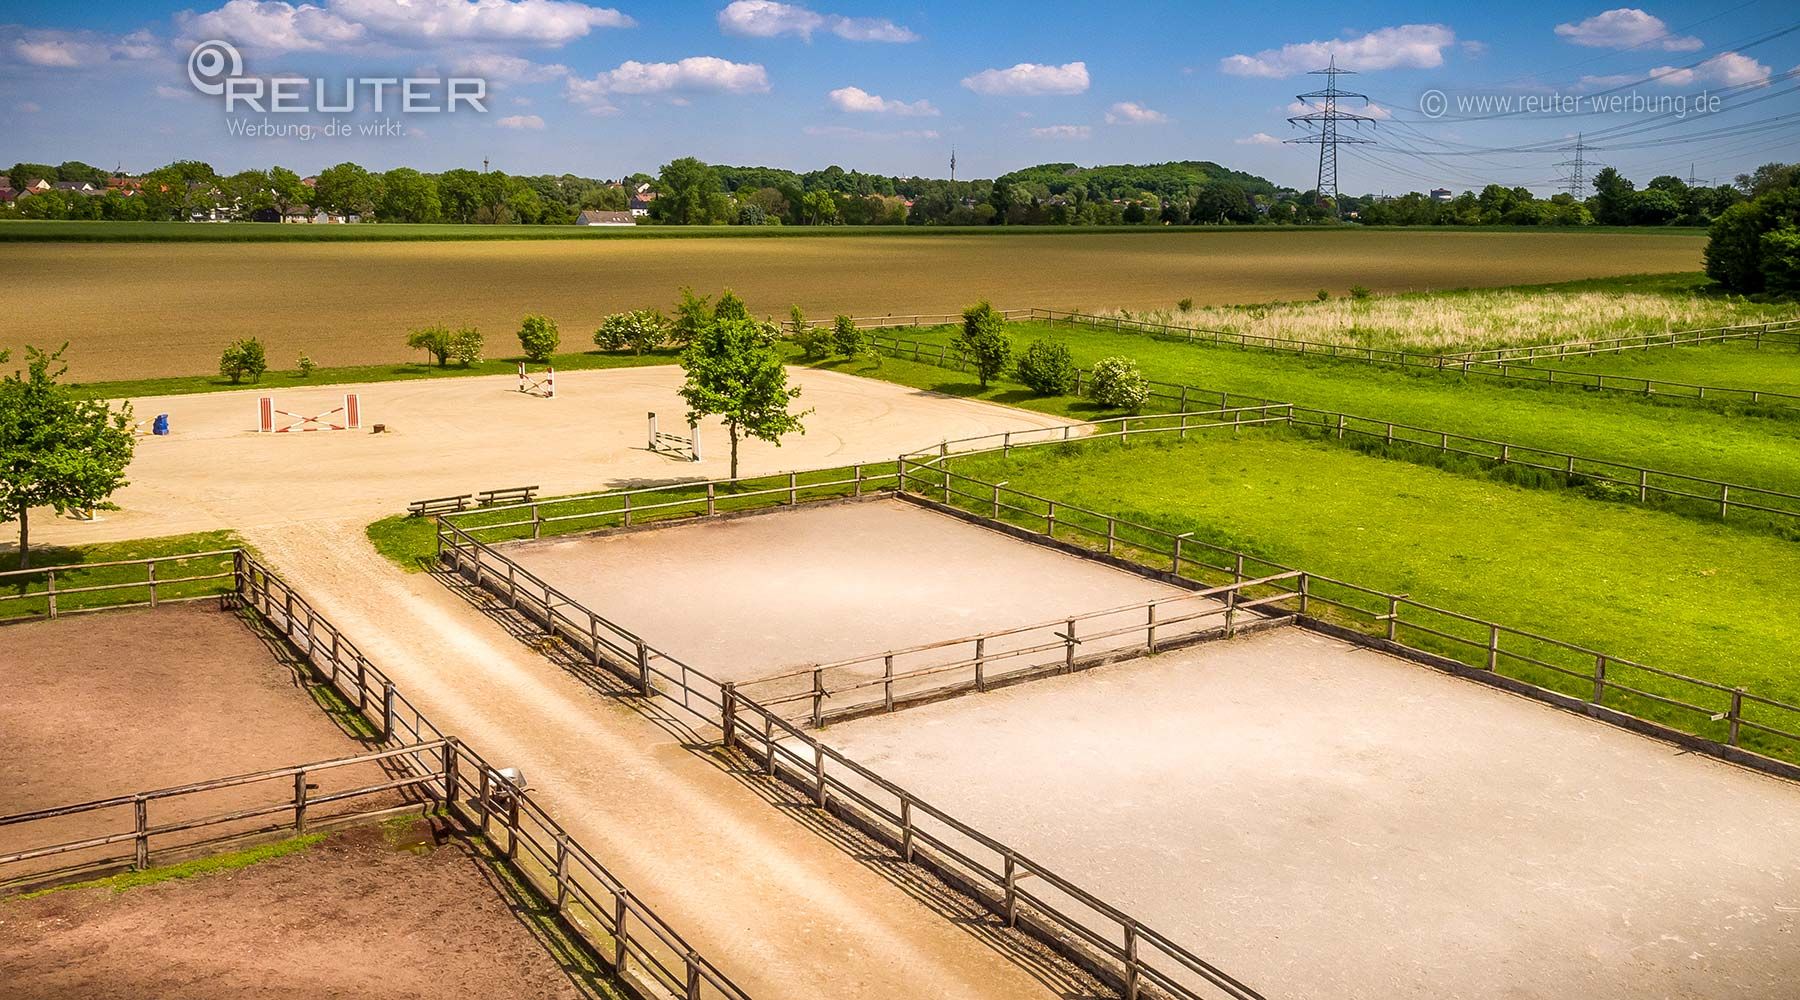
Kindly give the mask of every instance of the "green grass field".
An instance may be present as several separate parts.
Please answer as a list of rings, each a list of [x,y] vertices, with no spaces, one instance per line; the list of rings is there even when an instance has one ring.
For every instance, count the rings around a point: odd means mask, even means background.
[[[231,531],[213,531],[185,535],[78,546],[33,546],[31,567],[86,566],[57,573],[58,611],[73,611],[148,600],[147,587],[125,587],[81,593],[67,593],[75,588],[145,583],[147,575],[144,565],[91,566],[95,564],[239,548],[242,541]],[[169,582],[178,578],[230,573],[232,564],[230,555],[159,563],[158,600],[205,596],[232,590],[231,579],[185,583]],[[46,576],[31,572],[8,579],[0,578],[0,620],[36,617],[47,614]],[[20,556],[16,550],[0,552],[0,571],[17,570]]]
[[[1015,450],[1010,457],[987,455],[954,460],[955,471],[1174,532],[1194,531],[1196,538],[1317,573],[1584,645],[1654,666],[1753,690],[1789,702],[1800,701],[1800,677],[1791,668],[1792,651],[1800,640],[1800,619],[1789,611],[1800,596],[1800,546],[1773,537],[1574,495],[1521,488],[1368,456],[1278,430],[1194,437],[1185,443],[1113,443]]]
[[[1545,359],[1536,363],[1540,367],[1583,372],[1592,372],[1701,385],[1759,390],[1800,395],[1800,350],[1792,345],[1769,345],[1759,348],[1741,342],[1690,347],[1665,348],[1563,359]]]
[[[1088,328],[1022,323],[1008,327],[1017,349],[1038,338],[1067,344],[1079,365],[1086,366],[1111,355],[1136,358],[1148,378],[1274,399],[1442,430],[1800,494],[1800,414],[1778,407],[1747,411],[1429,372],[1412,372],[1357,362],[1304,358],[1268,352],[1202,346]],[[869,375],[923,388],[1052,410],[1063,404],[1035,401],[1016,383],[1004,380],[983,394],[967,374],[891,359]],[[900,331],[901,335],[936,344],[949,343],[953,330]],[[843,370],[865,372],[864,366],[843,363]]]

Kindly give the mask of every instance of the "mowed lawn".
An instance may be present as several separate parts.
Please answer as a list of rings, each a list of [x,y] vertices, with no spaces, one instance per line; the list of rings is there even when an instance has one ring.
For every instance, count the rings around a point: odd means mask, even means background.
[[[407,329],[432,323],[473,324],[487,335],[491,355],[507,356],[522,315],[542,312],[561,324],[565,351],[586,345],[605,314],[632,308],[671,305],[684,284],[707,294],[733,287],[759,315],[781,317],[797,302],[816,317],[942,314],[984,297],[1003,307],[1167,309],[1183,298],[1215,304],[1305,299],[1322,287],[1340,294],[1359,284],[1381,292],[1538,283],[1599,276],[1692,270],[1699,265],[1704,236],[1648,232],[1484,232],[1468,230],[1232,230],[1011,236],[850,236],[826,239],[602,239],[308,243],[0,243],[0,266],[8,276],[7,308],[0,311],[0,346],[70,344],[71,375],[83,381],[194,375],[216,370],[220,349],[234,338],[258,336],[279,368],[306,352],[320,366],[374,365],[409,359],[403,343]]]
[[[1668,348],[1575,358],[1541,360],[1537,366],[1571,371],[1592,372],[1701,385],[1749,389],[1800,395],[1800,347],[1770,344],[1760,348],[1740,343],[1677,348]]]
[[[1107,356],[1120,355],[1136,358],[1148,378],[1274,399],[1442,430],[1800,494],[1800,410],[1789,415],[1771,406],[1766,416],[1731,413],[1689,403],[1647,400],[1632,395],[1537,387],[1475,376],[1403,371],[1387,366],[1294,357],[1271,352],[1195,345],[1091,328],[1021,323],[1008,325],[1016,350],[1039,338],[1067,344],[1079,365],[1086,367]],[[890,360],[880,370],[846,369],[953,393],[979,395],[969,374]],[[1008,382],[995,386],[986,397],[1038,407],[1018,385]],[[948,343],[953,330],[899,331],[902,336],[932,343]]]
[[[954,461],[956,471],[1024,491],[1199,538],[1313,572],[1575,643],[1654,666],[1749,689],[1788,701],[1800,701],[1800,675],[1792,660],[1800,639],[1800,544],[1717,524],[1556,492],[1521,488],[1371,456],[1281,432],[1251,431],[1192,438],[1187,442],[1018,449],[1010,457],[978,456]]]

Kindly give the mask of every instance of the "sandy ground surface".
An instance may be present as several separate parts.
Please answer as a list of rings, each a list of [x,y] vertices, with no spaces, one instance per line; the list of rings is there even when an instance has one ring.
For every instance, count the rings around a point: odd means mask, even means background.
[[[1176,597],[1186,591],[1012,538],[900,500],[797,508],[726,521],[701,521],[630,533],[527,542],[504,547],[507,554],[582,605],[642,635],[651,645],[720,681],[748,681],[818,664],[869,656],[869,661],[826,672],[830,689],[879,676],[886,666],[874,654],[1042,623],[1044,627],[987,641],[988,655],[1055,642],[1064,618]],[[896,657],[896,673],[967,661],[975,655],[972,642]],[[1080,621],[1077,633],[1097,634],[1146,621],[1146,611],[1135,609]],[[810,676],[784,683],[743,686],[745,694],[763,702],[811,685]],[[994,673],[1063,659],[1059,649],[993,661]],[[1145,640],[1140,633],[1082,643],[1079,656]],[[972,666],[899,686],[901,694],[919,685],[972,680]],[[1166,621],[1217,602],[1183,600],[1160,612]],[[881,700],[878,688],[827,702],[828,711],[851,701]],[[1203,623],[1161,627],[1165,642]]]
[[[1444,229],[1365,231],[1273,227],[1258,231],[1226,230],[1126,233],[734,239],[590,239],[563,241],[278,244],[0,244],[0,264],[8,278],[7,308],[0,311],[0,346],[71,344],[69,357],[75,377],[87,381],[213,372],[222,346],[237,337],[261,337],[273,365],[289,368],[302,352],[324,366],[389,362],[414,356],[402,346],[406,330],[425,324],[476,325],[495,349],[509,350],[522,315],[543,312],[560,322],[565,344],[584,343],[607,313],[653,306],[669,308],[684,284],[708,294],[732,287],[757,315],[784,316],[794,302],[816,317],[955,312],[984,297],[1003,307],[1166,308],[1185,296],[1207,305],[1308,299],[1321,287],[1339,294],[1359,283],[1381,292],[1557,281],[1606,275],[1698,270],[1705,236],[1581,231],[1503,232]],[[295,301],[295,289],[329,290]]]
[[[1289,629],[835,726],[826,737],[851,756],[1059,870],[1272,996],[1319,998],[1793,998],[1800,968],[1800,788],[1315,634]]]
[[[685,408],[678,396],[679,368],[661,367],[558,373],[557,399],[520,395],[511,376],[323,387],[275,394],[277,408],[312,415],[340,406],[346,389],[359,393],[364,425],[384,423],[389,431],[256,434],[258,390],[251,390],[133,400],[139,418],[169,413],[173,434],[140,439],[127,486],[113,498],[123,508],[91,523],[34,514],[32,532],[34,542],[72,544],[229,528],[243,530],[304,520],[361,516],[365,523],[403,510],[410,500],[522,485],[539,485],[546,495],[686,478],[724,478],[729,470],[727,437],[716,420],[701,424],[703,462],[682,462],[647,450],[647,412],[659,412],[662,431],[681,430]],[[976,401],[959,400],[845,374],[793,369],[790,380],[804,389],[799,404],[813,409],[806,434],[786,437],[780,446],[753,441],[740,444],[741,473],[747,475],[865,461],[891,463],[899,455],[943,439],[1063,423],[1057,418]],[[0,525],[0,545],[16,543],[17,524]]]
[[[0,900],[0,968],[5,970],[4,994],[12,1000],[140,1000],[230,1000],[305,996],[342,1000],[445,997],[574,998],[584,995],[510,908],[514,905],[484,867],[455,841],[419,854],[389,846],[380,828],[357,827],[302,852],[226,873],[114,892],[105,888],[62,891],[31,900]]]
[[[644,899],[759,1000],[786,998],[1041,998],[1052,994],[1041,980],[985,942],[980,932],[941,913],[883,875],[881,862],[861,860],[763,800],[657,723],[567,674],[429,576],[402,573],[371,550],[357,522],[257,528],[247,534],[280,572],[353,639],[438,726],[463,738],[497,765],[521,767],[555,816]]]
[[[360,753],[364,746],[340,730],[297,683],[294,675],[242,621],[208,601],[157,608],[108,612],[0,627],[0,759],[7,762],[5,781],[0,781],[0,816]],[[127,807],[0,829],[0,852],[132,829],[131,809]],[[150,820],[154,824],[291,799],[292,782],[285,780],[152,804]],[[379,769],[370,764],[319,775],[325,792],[381,781]],[[152,839],[152,849],[180,844],[188,834]],[[29,863],[35,871],[51,866],[48,860]],[[320,807],[319,816],[345,808]],[[79,853],[62,861],[91,858]]]

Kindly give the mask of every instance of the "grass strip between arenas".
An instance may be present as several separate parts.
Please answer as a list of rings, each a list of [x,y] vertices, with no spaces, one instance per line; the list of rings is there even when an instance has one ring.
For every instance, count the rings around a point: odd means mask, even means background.
[[[32,568],[57,566],[58,612],[64,612],[148,601],[148,587],[135,587],[80,593],[63,592],[75,588],[127,583],[146,583],[147,570],[141,565],[78,567],[82,564],[107,563],[239,548],[244,544],[234,532],[221,530],[153,538],[70,546],[33,546]],[[228,554],[158,563],[158,601],[223,594],[234,588],[231,578],[175,583],[176,578],[230,573],[233,558]],[[29,574],[0,583],[0,620],[43,616],[48,610],[46,575]],[[18,569],[19,558],[17,551],[0,552],[0,571]]]
[[[239,870],[267,861],[303,852],[325,840],[329,834],[321,832],[301,835],[240,850],[201,857],[173,864],[157,866],[139,871],[129,871],[106,877],[41,889],[19,895],[15,899],[28,900],[63,891],[105,888],[120,893],[139,887]]]
[[[953,460],[953,471],[1174,533],[1191,532],[1200,541],[1576,644],[1791,703],[1800,703],[1800,678],[1791,670],[1791,652],[1800,642],[1800,551],[1792,542],[1650,510],[1484,480],[1383,459],[1276,428],[1194,434],[1185,442],[1139,440],[1039,447]],[[1649,675],[1619,681],[1696,701],[1696,691]],[[1644,703],[1635,710],[1695,728],[1692,714]],[[1796,719],[1790,715],[1764,719],[1794,732]],[[1449,650],[1468,660],[1470,647]]]

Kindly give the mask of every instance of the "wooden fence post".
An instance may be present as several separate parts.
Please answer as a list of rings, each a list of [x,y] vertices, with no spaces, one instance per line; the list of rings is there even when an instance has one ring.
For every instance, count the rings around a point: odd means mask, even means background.
[[[49,619],[54,620],[58,615],[58,608],[56,592],[56,570],[50,569],[46,575],[47,614]]]
[[[814,728],[822,727],[822,704],[825,693],[822,681],[822,668],[816,666],[812,671],[812,689],[811,693],[812,711],[812,724]]]
[[[1399,598],[1395,596],[1389,596],[1389,610],[1387,618],[1386,637],[1389,641],[1395,641],[1397,633],[1397,624],[1399,609]]]
[[[986,689],[985,668],[985,636],[977,636],[975,640],[975,657],[974,672],[976,691],[985,693]]]
[[[1157,604],[1152,601],[1147,603],[1147,651],[1153,655],[1156,651]]]
[[[893,690],[894,674],[894,658],[892,652],[884,655],[884,711],[891,713],[894,709],[894,694]]]
[[[1138,934],[1134,924],[1128,922],[1124,925],[1124,946],[1125,1000],[1139,1000],[1141,967],[1138,956]]]
[[[629,891],[623,888],[614,890],[614,946],[613,965],[615,972],[624,973],[628,955],[629,928],[627,924]]]
[[[396,691],[394,684],[390,681],[384,683],[383,694],[382,736],[384,742],[394,740]]]
[[[1597,705],[1602,703],[1605,690],[1608,658],[1603,654],[1596,656],[1594,675],[1594,685],[1592,702]]]
[[[731,751],[734,745],[736,722],[736,705],[735,682],[724,682],[721,686],[722,718],[722,744],[725,751]]]
[[[135,827],[135,856],[134,869],[140,871],[146,870],[149,866],[150,853],[149,848],[149,827],[147,813],[147,800],[141,795],[134,799]]]
[[[1016,926],[1017,912],[1017,859],[1009,853],[1004,857],[1004,913],[1007,927],[1011,928]]]
[[[827,805],[827,790],[825,772],[825,757],[823,746],[815,740],[813,741],[815,782],[815,801],[818,808],[825,809]]]
[[[148,601],[150,608],[156,608],[158,600],[157,595],[156,560],[152,559],[146,563],[147,575]]]
[[[459,781],[458,771],[459,759],[457,741],[453,738],[445,741],[443,750],[444,796],[442,802],[445,813],[448,818],[455,819],[454,807]]]
[[[788,477],[789,505],[792,506],[797,505],[798,501],[797,494],[797,472],[789,472]]]
[[[1499,658],[1499,638],[1500,632],[1497,624],[1489,624],[1489,638],[1487,650],[1487,668],[1490,672],[1496,671]]]
[[[1078,641],[1076,637],[1076,620],[1071,617],[1066,620],[1067,632],[1065,636],[1065,654],[1064,663],[1065,673],[1072,672],[1074,668],[1075,652]]]
[[[709,517],[716,515],[716,484],[712,481],[708,481],[706,485],[706,512]]]
[[[1055,501],[1047,501],[1046,528],[1045,534],[1051,538],[1055,538],[1056,519],[1056,505]]]
[[[649,664],[648,647],[642,639],[636,639],[635,644],[635,652],[640,692],[642,696],[649,697],[654,693],[653,689]]]
[[[556,892],[554,900],[554,906],[557,913],[561,914],[565,910],[568,893],[568,835],[559,831],[555,837],[556,848],[555,871],[555,880]]]
[[[1740,725],[1742,714],[1742,703],[1745,692],[1744,688],[1738,687],[1733,689],[1730,707],[1728,714],[1729,723],[1728,746],[1739,746]]]
[[[910,864],[913,860],[914,848],[914,831],[912,821],[911,799],[903,796],[900,801],[900,810],[902,833],[901,853],[903,861]]]
[[[307,791],[306,772],[302,769],[298,769],[294,775],[293,789],[294,826],[296,836],[304,835],[306,831]]]

